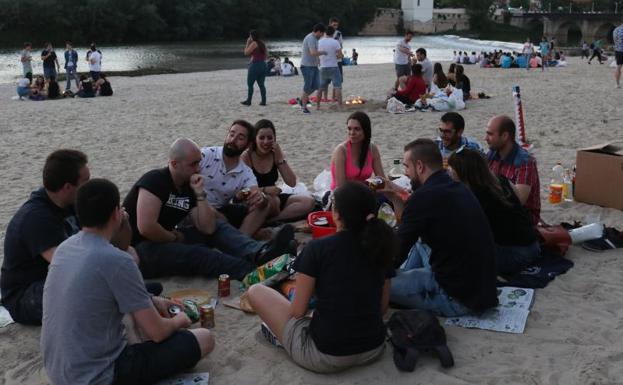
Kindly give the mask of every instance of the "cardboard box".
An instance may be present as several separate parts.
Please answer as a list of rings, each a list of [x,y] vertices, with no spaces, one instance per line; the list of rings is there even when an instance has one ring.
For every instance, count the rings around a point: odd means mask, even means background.
[[[574,199],[583,202],[612,208],[623,209],[623,142],[610,142],[578,150],[576,161],[576,178]]]

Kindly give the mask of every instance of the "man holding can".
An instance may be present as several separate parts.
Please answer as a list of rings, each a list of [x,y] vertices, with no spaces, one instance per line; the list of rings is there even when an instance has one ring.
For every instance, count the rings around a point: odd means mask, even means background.
[[[207,329],[184,330],[192,323],[184,312],[171,317],[166,309],[175,303],[165,299],[149,296],[139,270],[129,255],[114,247],[110,241],[119,230],[124,219],[118,188],[111,182],[103,179],[93,179],[78,188],[76,196],[76,213],[83,226],[81,231],[64,241],[57,249],[49,270],[43,297],[43,324],[41,342],[44,366],[52,384],[125,384],[152,383],[193,366],[214,349],[214,338]],[[122,321],[124,314],[129,314],[148,338],[148,342],[129,345],[125,339]]]

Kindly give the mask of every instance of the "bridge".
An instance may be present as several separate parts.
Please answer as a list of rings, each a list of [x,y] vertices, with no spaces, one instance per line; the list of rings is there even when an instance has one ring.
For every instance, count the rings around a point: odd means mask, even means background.
[[[561,46],[578,44],[582,41],[591,42],[600,39],[604,42],[612,44],[612,30],[623,22],[623,14],[603,13],[538,13],[528,12],[526,13],[514,13],[506,14],[504,18],[504,22],[508,22],[512,25],[532,31],[534,36],[534,31],[542,31],[542,35],[546,36],[549,38],[554,37]]]

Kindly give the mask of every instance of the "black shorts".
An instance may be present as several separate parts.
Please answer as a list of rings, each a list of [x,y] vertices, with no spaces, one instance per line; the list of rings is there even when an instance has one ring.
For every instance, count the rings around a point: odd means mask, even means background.
[[[239,229],[248,213],[248,207],[244,204],[232,203],[234,204],[228,204],[218,209],[218,211],[224,215],[229,223]]]
[[[114,379],[113,384],[117,385],[144,384],[151,384],[168,377],[194,367],[201,358],[201,352],[199,344],[195,336],[189,330],[178,330],[163,342],[157,343],[150,341],[138,344],[126,346],[119,356],[115,361],[114,368]]]
[[[615,56],[616,64],[619,65],[623,65],[623,51],[615,51]]]
[[[282,210],[284,209],[289,198],[293,194],[288,194],[282,193],[278,195],[278,197],[280,201],[280,210]]]

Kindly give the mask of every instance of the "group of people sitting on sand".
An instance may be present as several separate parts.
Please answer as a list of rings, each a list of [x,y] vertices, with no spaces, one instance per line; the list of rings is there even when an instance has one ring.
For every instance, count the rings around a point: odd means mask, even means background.
[[[85,56],[89,67],[89,74],[79,75],[77,70],[78,64],[78,53],[73,47],[71,42],[67,41],[64,56],[64,65],[66,81],[65,91],[62,93],[57,79],[60,68],[58,58],[51,43],[46,43],[41,55],[41,59],[43,63],[43,75],[35,75],[33,82],[32,51],[32,44],[28,42],[24,43],[24,48],[20,56],[24,76],[17,81],[16,93],[19,100],[29,99],[38,101],[43,100],[77,96],[87,98],[98,96],[112,96],[113,91],[110,83],[101,71],[101,64],[102,54],[93,43]],[[71,80],[75,81],[77,91],[75,93],[71,91]]]
[[[42,325],[41,342],[44,366],[52,384],[87,383],[150,383],[191,367],[214,348],[214,336],[205,328],[188,329],[191,322],[184,312],[172,316],[167,310],[174,302],[158,296],[163,287],[143,280],[175,275],[214,278],[224,273],[239,281],[259,266],[284,253],[298,254],[292,225],[282,224],[262,235],[268,221],[282,222],[304,217],[317,203],[307,195],[284,195],[275,185],[279,177],[291,187],[297,179],[277,141],[274,123],[263,118],[254,125],[241,119],[231,123],[222,146],[199,146],[190,139],[175,139],[168,152],[168,164],[142,174],[122,201],[116,184],[104,179],[91,179],[87,155],[74,149],[57,150],[48,156],[43,167],[43,187],[33,192],[9,222],[5,236],[5,250],[0,281],[3,304],[17,323]],[[490,151],[485,155],[477,141],[464,136],[465,122],[460,114],[452,112],[441,116],[437,139],[418,139],[405,144],[402,163],[412,189],[406,190],[385,177],[379,145],[372,143],[372,123],[367,113],[353,112],[345,121],[346,140],[335,148],[331,157],[331,181],[330,205],[338,233],[308,242],[296,259],[296,294],[292,303],[273,289],[257,284],[247,291],[251,305],[297,364],[316,372],[333,372],[372,362],[383,354],[385,337],[383,315],[391,302],[402,307],[430,310],[440,316],[456,316],[483,311],[497,305],[496,275],[514,274],[541,257],[533,227],[540,218],[539,179],[535,159],[515,142],[516,127],[508,116],[492,117],[483,133]],[[124,315],[130,316],[149,341],[130,345],[124,339],[122,321]],[[391,204],[399,222],[395,230],[376,216],[380,201]],[[364,182],[373,175],[382,178],[385,187],[373,192]],[[312,316],[307,316],[312,295],[317,306]]]

